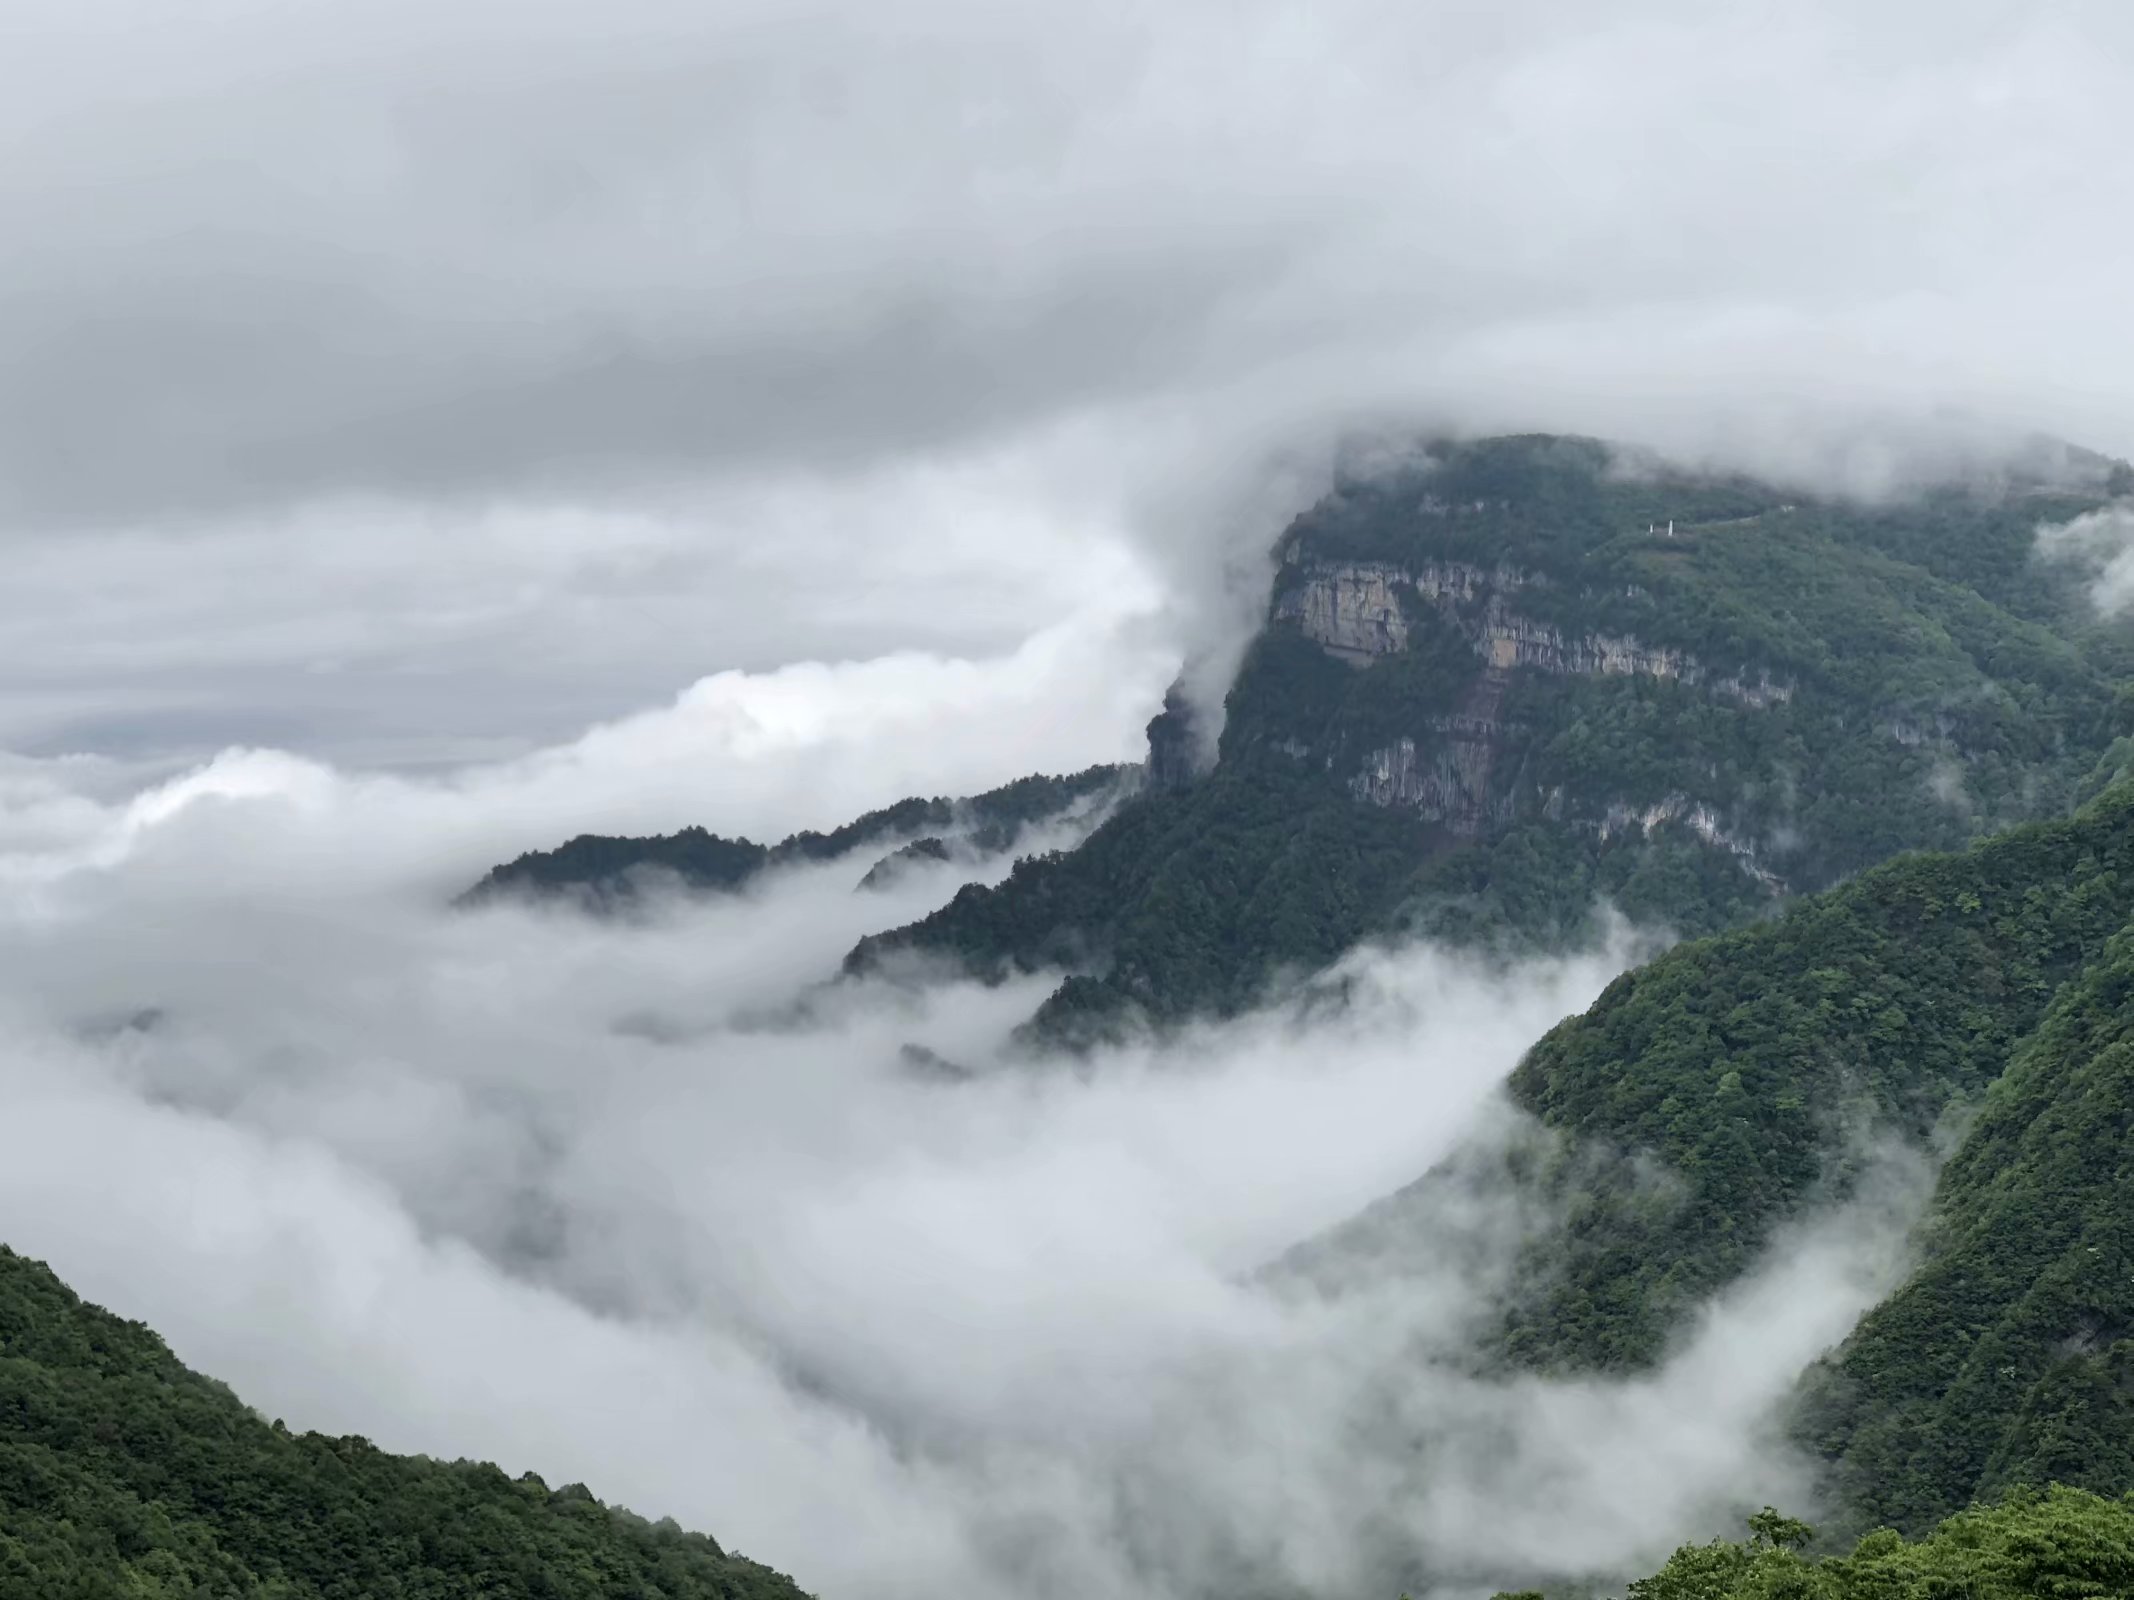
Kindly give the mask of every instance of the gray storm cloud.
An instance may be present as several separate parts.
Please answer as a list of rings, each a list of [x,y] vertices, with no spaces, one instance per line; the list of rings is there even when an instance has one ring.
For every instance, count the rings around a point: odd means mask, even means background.
[[[1729,388],[1789,400],[1794,382],[1928,402],[2024,403],[2018,423],[2126,427],[2124,413],[2068,406],[2065,361],[2101,377],[2125,362],[2124,330],[2089,316],[2128,227],[2116,163],[2071,160],[2125,143],[2128,20],[2104,5],[1808,7],[1744,14],[1657,0],[1607,10],[1528,0],[1476,17],[1462,7],[1120,6],[753,4],[226,6],[207,24],[137,1],[29,6],[5,73],[12,152],[4,169],[10,252],[1,479],[26,517],[109,517],[352,491],[488,492],[723,462],[840,464],[1007,438],[1084,413],[1350,369],[1350,399],[1400,385],[1469,409],[1579,410],[1577,385],[1600,380],[1609,410]],[[2079,346],[2008,355],[2081,326]]]
[[[983,656],[1057,620],[1129,568],[1162,583],[1172,641],[1214,692],[1256,597],[1255,560],[1318,473],[1308,443],[1342,421],[1388,416],[1454,429],[1577,428],[1709,460],[1873,488],[1981,441],[2041,426],[2125,454],[2130,326],[2108,315],[2127,250],[2134,18],[2087,2],[1713,8],[1682,0],[1497,6],[916,4],[436,3],[221,5],[206,19],[139,0],[15,0],[0,85],[0,517],[18,582],[0,602],[0,649],[24,667],[0,700],[0,739],[15,748],[193,755],[232,741],[276,743],[361,764],[434,764],[526,748],[656,700],[707,671],[916,648]]]

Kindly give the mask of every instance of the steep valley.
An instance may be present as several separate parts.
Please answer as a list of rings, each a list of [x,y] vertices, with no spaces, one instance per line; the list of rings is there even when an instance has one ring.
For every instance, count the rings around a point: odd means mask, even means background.
[[[2110,463],[2070,453],[2044,471],[1864,504],[1734,477],[1676,472],[1586,439],[1436,441],[1346,479],[1281,533],[1258,627],[1220,710],[1173,690],[1139,766],[1030,778],[966,800],[916,798],[771,846],[706,832],[576,839],[495,867],[441,916],[448,980],[402,987],[350,945],[351,1066],[269,1036],[255,1101],[219,1079],[187,1100],[154,1075],[211,1039],[215,1019],[142,1011],[69,1040],[175,1123],[238,1108],[280,1132],[318,1082],[316,1142],[357,1166],[366,1198],[408,1187],[408,1235],[507,1296],[544,1290],[601,1337],[649,1325],[662,1352],[761,1368],[832,1462],[865,1461],[872,1535],[908,1516],[1016,1593],[1464,1600],[1496,1583],[1649,1600],[2105,1600],[2134,1579],[2134,642],[2091,607],[2085,572],[2039,559],[2038,530],[2111,504]],[[603,1506],[591,1490],[284,1428],[180,1364],[148,1329],[85,1305],[39,1264],[0,1248],[0,1591],[41,1600],[319,1600],[360,1595],[771,1600],[800,1588],[709,1538]],[[1371,1053],[1447,1132],[1242,1261],[1158,1250],[1165,1229],[1233,1236],[1192,1209],[1199,1143],[1140,1134],[1206,1104],[1256,1126],[1258,1156],[1316,1139],[1314,1172],[1340,1179],[1361,1127],[1310,1116],[1311,1074]],[[1916,1180],[1871,1294],[1800,1245],[1855,1226],[1893,1170]],[[1636,1509],[1608,1491],[1642,1447],[1562,1415],[1661,1428],[1673,1396],[1709,1411]],[[365,1112],[390,1094],[474,1138],[371,1164]],[[1726,1367],[1724,1346],[1781,1289],[1839,1319]],[[806,976],[744,958],[709,983],[706,952],[772,940],[771,905],[811,919]],[[1749,1515],[1749,1540],[1687,1545],[1663,1565],[1621,1531],[1648,1512],[1670,1543]],[[972,1194],[998,1210],[963,1255],[930,1232]],[[1761,1386],[1725,1407],[1679,1376],[1698,1361]],[[1473,1484],[1499,1489],[1507,1527],[1464,1539]],[[512,962],[542,994],[526,1018],[493,1000]],[[1482,1013],[1526,1019],[1485,1076]],[[1237,1057],[1259,1073],[1234,1099],[1192,1100]],[[762,1094],[777,1114],[753,1123],[711,1090]],[[1821,1532],[1744,1497],[1767,1482]],[[1543,1551],[1554,1518],[1607,1533]],[[775,1549],[804,1586],[826,1549]],[[762,1275],[780,1239],[811,1272]],[[1071,1152],[1031,1130],[1083,1117]],[[506,1066],[456,1076],[491,1038]]]

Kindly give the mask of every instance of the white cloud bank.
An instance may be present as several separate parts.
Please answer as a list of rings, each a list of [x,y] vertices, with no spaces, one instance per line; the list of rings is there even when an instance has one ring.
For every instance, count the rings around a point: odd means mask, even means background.
[[[2090,578],[2090,598],[2100,617],[2121,617],[2134,608],[2134,505],[2117,502],[2103,509],[2059,524],[2041,525],[2037,532],[2037,551],[2044,560],[2072,565],[2087,572]]]
[[[0,1173],[0,1233],[292,1424],[361,1432],[392,1448],[487,1457],[705,1528],[834,1597],[1112,1594],[1170,1600],[1252,1580],[1348,1594],[1434,1578],[1447,1597],[1495,1576],[1637,1564],[1749,1502],[1804,1493],[1797,1466],[1758,1433],[1763,1411],[1893,1274],[1904,1208],[1860,1209],[1796,1240],[1657,1376],[1628,1384],[1489,1383],[1460,1375],[1456,1357],[1493,1277],[1525,1223],[1491,1204],[1461,1223],[1475,1249],[1432,1256],[1327,1300],[1254,1288],[1250,1269],[1410,1179],[1457,1143],[1506,1126],[1494,1089],[1528,1041],[1599,991],[1633,946],[1494,971],[1425,948],[1358,953],[1347,1007],[1267,1011],[1065,1072],[1004,1066],[1002,1044],[1038,990],[846,988],[786,1010],[864,932],[938,904],[964,873],[921,869],[883,896],[853,894],[856,862],[785,872],[748,898],[671,906],[630,927],[521,910],[444,914],[432,887],[476,817],[545,815],[539,760],[432,788],[252,755],[148,791],[78,799],[59,823],[14,830],[0,949],[0,1090],[13,1158]],[[740,683],[715,824],[786,806],[827,766],[858,772],[927,717],[958,724],[996,758],[1021,752],[984,739],[998,687],[868,663],[832,705],[780,720],[778,684]],[[905,1064],[901,1045],[920,1042],[979,1076],[945,1083]]]
[[[0,881],[32,886],[92,867],[119,869],[178,894],[223,883],[234,862],[282,894],[342,895],[354,880],[379,893],[417,885],[436,892],[461,888],[493,863],[584,831],[649,834],[696,824],[769,842],[805,828],[825,829],[911,794],[972,794],[1025,775],[1142,758],[1141,727],[1179,663],[1149,620],[1150,590],[1129,588],[989,659],[902,652],[867,660],[797,662],[764,673],[725,672],[694,682],[668,706],[597,726],[566,742],[508,759],[415,774],[345,771],[274,748],[233,749],[143,786],[130,766],[108,758],[12,759],[0,771]]]

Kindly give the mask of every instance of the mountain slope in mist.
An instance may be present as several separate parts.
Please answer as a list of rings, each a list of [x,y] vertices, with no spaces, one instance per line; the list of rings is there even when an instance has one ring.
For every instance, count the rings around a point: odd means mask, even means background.
[[[1830,1469],[1840,1529],[1925,1528],[1978,1498],[2058,1482],[2115,1494],[2134,1487],[2134,1168],[2134,783],[2120,782],[2067,821],[2020,826],[1961,853],[1908,855],[1745,930],[1681,946],[1614,981],[1589,1011],[1545,1035],[1510,1078],[1510,1098],[1558,1137],[1509,1152],[1495,1181],[1522,1189],[1533,1212],[1562,1220],[1530,1241],[1492,1348],[1502,1366],[1562,1375],[1645,1371],[1674,1351],[1698,1309],[1763,1258],[1779,1228],[1851,1193],[1885,1145],[1961,1137],[1940,1176],[1915,1273],[1811,1373],[1789,1427]],[[1302,1274],[1447,1236],[1477,1183],[1473,1158],[1459,1158],[1289,1261]]]
[[[1083,807],[1101,806],[1106,795],[1131,783],[1133,768],[1100,765],[1066,776],[1031,776],[967,799],[910,798],[871,812],[829,832],[799,832],[772,846],[714,835],[699,827],[653,837],[581,835],[552,850],[529,852],[494,868],[458,899],[462,905],[481,905],[506,897],[570,899],[590,909],[610,908],[632,899],[656,881],[694,892],[737,892],[764,872],[783,866],[832,861],[865,850],[888,852],[877,865],[928,839],[934,847],[922,853],[934,859],[946,859],[949,838],[969,854],[995,854],[1013,847],[1025,828]]]
[[[1553,1368],[1632,1366],[1658,1357],[1678,1316],[1749,1263],[1777,1221],[1849,1180],[1862,1131],[1925,1140],[1949,1108],[1979,1096],[2006,1071],[2062,986],[2078,979],[2134,917],[2134,785],[2119,784],[2067,821],[2024,825],[1958,854],[1918,854],[1889,863],[1748,929],[1678,948],[1615,981],[1588,1012],[1545,1035],[1511,1076],[1512,1098],[1575,1143],[1545,1181],[1579,1200],[1579,1224],[1545,1268],[1541,1294],[1512,1321],[1505,1348],[1522,1364]]]
[[[578,1484],[552,1491],[531,1474],[514,1481],[493,1466],[389,1455],[362,1439],[293,1433],[252,1413],[230,1391],[182,1366],[152,1331],[79,1301],[47,1268],[0,1246],[0,1591],[12,1596],[124,1597],[395,1595],[417,1600],[474,1594],[661,1600],[800,1600],[791,1580],[669,1523],[654,1525],[601,1504]]]
[[[1174,707],[1152,727],[1151,788],[1072,853],[1022,863],[1004,884],[967,890],[923,922],[862,944],[852,968],[908,947],[953,953],[987,976],[1064,965],[1071,974],[1038,1019],[1053,1037],[1087,1036],[1133,1013],[1159,1020],[1247,1005],[1274,970],[1322,965],[1363,934],[1398,927],[1463,941],[1552,944],[1585,931],[1597,900],[1690,935],[1732,926],[1907,848],[1951,848],[1999,825],[2065,811],[2130,715],[2118,690],[2129,647],[2096,626],[2077,575],[2036,559],[2037,528],[2103,505],[2110,475],[2102,458],[2063,453],[2054,471],[1917,494],[1874,507],[1642,464],[1594,441],[1537,436],[1433,446],[1352,476],[1283,535],[1266,622],[1231,689],[1213,770],[1192,778],[1193,720]]]
[[[2017,1485],[2061,1482],[2110,1489],[2134,1487],[2134,933],[2122,933],[2075,979],[2062,986],[2043,1022],[1988,1094],[1977,1122],[1945,1171],[1923,1268],[1899,1293],[1870,1313],[1846,1345],[1811,1375],[1801,1434],[1837,1462],[1840,1500],[1861,1527],[1886,1522],[1911,1527]]]

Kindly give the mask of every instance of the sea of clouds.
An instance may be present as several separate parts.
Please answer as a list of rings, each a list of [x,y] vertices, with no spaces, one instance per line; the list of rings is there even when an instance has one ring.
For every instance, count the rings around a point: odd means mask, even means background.
[[[632,767],[654,793],[671,746],[629,725],[451,779],[353,774],[258,750],[129,791],[110,771],[19,762],[10,783],[0,961],[0,1082],[11,1159],[0,1168],[0,1234],[293,1425],[362,1433],[393,1449],[485,1457],[688,1523],[841,1596],[1423,1592],[1634,1566],[1766,1499],[1805,1504],[1811,1482],[1763,1426],[1795,1374],[1893,1280],[1914,1184],[1817,1220],[1707,1317],[1660,1372],[1619,1382],[1486,1378],[1466,1356],[1516,1250],[1549,1222],[1514,1194],[1472,1191],[1390,1264],[1361,1260],[1324,1293],[1257,1272],[1453,1152],[1531,1136],[1497,1091],[1524,1047],[1654,945],[1624,928],[1599,947],[1506,967],[1419,945],[1359,949],[1328,986],[1274,993],[1252,1014],[1067,1062],[1030,1061],[1009,1040],[1050,979],[825,984],[858,936],[912,919],[1006,862],[925,864],[879,892],[855,892],[869,858],[782,870],[738,897],[660,900],[627,920],[517,904],[455,912],[447,898],[518,837],[559,836]],[[731,678],[681,697],[692,767],[710,774],[696,819],[729,831],[809,810],[792,798],[828,781],[854,806],[913,782],[913,730],[1020,765],[1015,729],[1079,673],[1038,653],[962,672],[892,660],[811,675]],[[1026,838],[1024,849],[1070,844],[1086,821]],[[913,1063],[911,1044],[965,1070],[961,1079]]]

